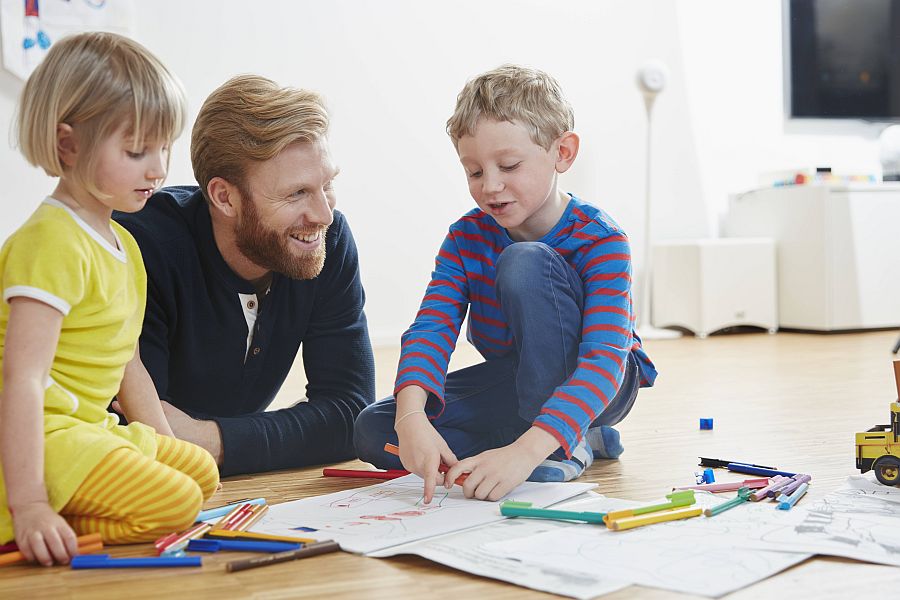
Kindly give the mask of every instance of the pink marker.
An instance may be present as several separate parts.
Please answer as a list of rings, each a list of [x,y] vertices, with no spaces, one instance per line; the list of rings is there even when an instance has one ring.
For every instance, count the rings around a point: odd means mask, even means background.
[[[745,480],[741,482],[716,483],[712,484],[705,484],[672,488],[675,490],[687,490],[689,489],[706,491],[714,493],[736,491],[743,487],[747,487],[753,489],[765,488],[770,482],[769,478],[758,478]]]

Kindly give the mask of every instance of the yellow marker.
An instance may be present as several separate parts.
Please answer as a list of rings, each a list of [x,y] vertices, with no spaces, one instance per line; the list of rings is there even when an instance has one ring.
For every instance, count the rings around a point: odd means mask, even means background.
[[[224,530],[212,530],[204,537],[211,538],[219,538],[240,539],[255,540],[278,541],[292,543],[297,543],[310,544],[319,541],[312,538],[275,535],[246,531]]]
[[[625,518],[610,522],[608,525],[609,529],[616,530],[624,530],[651,524],[662,522],[689,518],[698,516],[702,513],[702,509],[698,507],[692,508],[685,508],[669,511],[653,513],[643,516],[638,516]]]

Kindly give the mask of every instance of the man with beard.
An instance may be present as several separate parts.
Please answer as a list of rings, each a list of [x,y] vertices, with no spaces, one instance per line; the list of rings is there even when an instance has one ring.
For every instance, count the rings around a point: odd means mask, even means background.
[[[352,428],[356,415],[374,399],[374,363],[366,326],[356,246],[345,217],[335,209],[334,180],[338,172],[331,158],[327,142],[328,117],[321,98],[313,92],[281,87],[261,76],[234,77],[212,93],[199,112],[192,134],[191,160],[199,187],[169,187],[155,193],[142,213],[115,216],[138,240],[148,274],[148,301],[139,350],[175,435],[206,448],[216,458],[223,476],[343,460],[354,456]],[[281,410],[266,412],[302,346],[308,401]],[[123,388],[141,374],[126,373]]]

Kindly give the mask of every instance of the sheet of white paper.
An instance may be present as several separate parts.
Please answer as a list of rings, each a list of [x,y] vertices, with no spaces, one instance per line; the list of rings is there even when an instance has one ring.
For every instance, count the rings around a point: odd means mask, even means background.
[[[533,519],[508,519],[467,530],[398,546],[368,554],[375,557],[385,557],[403,554],[414,554],[456,569],[534,589],[585,600],[620,590],[631,584],[597,574],[586,574],[551,568],[536,568],[528,564],[492,555],[480,549],[480,545],[501,540],[511,540],[544,532],[570,527],[573,523]]]
[[[776,552],[738,547],[741,540],[755,537],[754,531],[763,516],[774,511],[774,505],[741,505],[711,518],[699,517],[618,532],[591,525],[577,525],[561,530],[555,530],[511,542],[493,542],[481,547],[484,551],[503,557],[515,559],[546,568],[566,569],[584,573],[605,574],[640,585],[715,597],[731,592],[759,581],[808,558],[809,554]],[[578,509],[607,512],[620,508],[614,498],[581,502]],[[697,495],[700,506],[713,506],[725,500],[701,493]]]
[[[893,498],[888,498],[857,487],[840,489],[802,508],[796,507],[788,511],[776,511],[776,518],[760,525],[757,539],[746,545],[750,547],[784,551],[799,551],[845,557],[870,562],[900,566],[900,504]]]
[[[900,502],[900,488],[884,485],[878,482],[875,477],[874,472],[870,471],[864,474],[848,476],[846,488],[843,489],[857,490],[860,495],[869,495],[886,500],[896,502]]]
[[[269,512],[251,529],[256,532],[336,540],[345,551],[366,553],[400,544],[461,530],[504,519],[499,512],[499,502],[489,502],[465,498],[459,485],[450,490],[438,488],[431,503],[425,505],[422,499],[423,481],[414,474],[376,485],[270,506]],[[593,483],[537,483],[525,482],[504,498],[532,502],[535,507],[544,507],[575,496],[595,487]]]

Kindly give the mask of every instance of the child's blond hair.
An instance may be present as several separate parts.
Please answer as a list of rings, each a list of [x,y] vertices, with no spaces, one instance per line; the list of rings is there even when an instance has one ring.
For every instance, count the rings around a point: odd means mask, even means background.
[[[43,61],[30,76],[21,94],[17,125],[19,147],[28,162],[44,169],[49,176],[70,176],[91,193],[99,197],[104,195],[91,180],[95,167],[97,147],[124,124],[128,124],[127,134],[133,136],[135,149],[147,141],[170,142],[179,136],[186,121],[185,97],[181,84],[155,56],[137,42],[113,33],[89,32],[66,37],[53,45]],[[76,131],[79,157],[74,168],[69,170],[62,164],[57,148],[57,127],[65,123]]]
[[[458,96],[455,111],[448,121],[446,129],[455,145],[463,135],[472,135],[479,120],[485,118],[500,121],[519,122],[529,130],[531,141],[549,151],[554,140],[566,132],[574,129],[574,111],[565,98],[557,81],[544,71],[517,65],[505,64],[468,81]]]
[[[206,198],[208,182],[217,176],[225,179],[246,193],[245,184],[246,166],[250,161],[262,162],[275,157],[288,146],[297,142],[316,142],[327,137],[329,119],[324,100],[316,92],[282,86],[264,77],[253,75],[240,75],[229,80],[210,94],[200,110],[193,128],[191,143],[191,160],[196,180]]]

